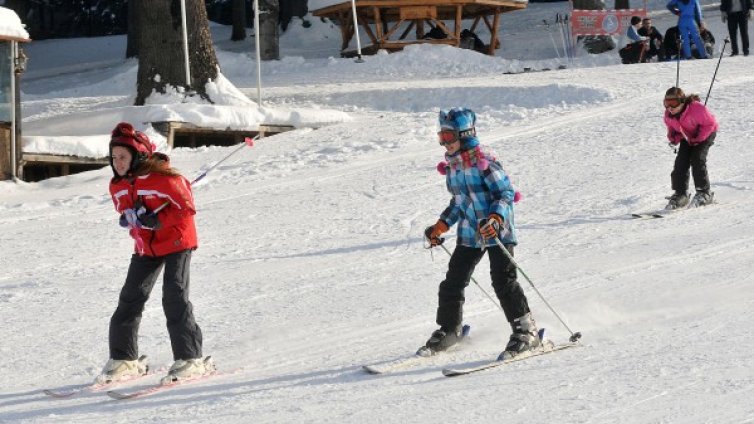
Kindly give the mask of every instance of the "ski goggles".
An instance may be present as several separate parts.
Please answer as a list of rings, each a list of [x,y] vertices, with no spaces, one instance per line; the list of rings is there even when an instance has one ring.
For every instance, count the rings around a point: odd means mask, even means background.
[[[669,98],[664,98],[663,103],[663,104],[666,109],[669,108],[674,108],[678,107],[681,103],[683,99],[676,97],[667,97]]]
[[[454,143],[459,140],[458,136],[458,132],[450,130],[442,130],[438,132],[439,144],[442,146],[448,146]]]

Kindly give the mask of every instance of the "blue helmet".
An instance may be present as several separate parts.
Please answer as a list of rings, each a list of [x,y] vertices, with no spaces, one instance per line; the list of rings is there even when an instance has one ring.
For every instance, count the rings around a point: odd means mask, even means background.
[[[476,116],[472,110],[464,107],[456,107],[448,110],[440,110],[438,119],[441,130],[450,130],[456,132],[456,137],[461,140],[465,148],[475,147],[478,143],[475,130]]]

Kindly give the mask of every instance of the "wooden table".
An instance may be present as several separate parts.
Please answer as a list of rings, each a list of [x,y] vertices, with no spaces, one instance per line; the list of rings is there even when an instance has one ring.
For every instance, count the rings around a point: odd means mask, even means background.
[[[494,55],[495,48],[499,46],[497,37],[500,21],[500,14],[526,8],[527,2],[508,0],[356,0],[357,21],[372,42],[361,50],[365,54],[373,54],[380,49],[395,51],[403,49],[406,45],[419,43],[446,44],[459,47],[461,40],[462,20],[473,19],[473,23],[469,29],[473,32],[481,21],[485,23],[491,35],[489,42],[485,48],[487,54]],[[346,51],[354,34],[354,27],[351,1],[347,1],[313,11],[313,15],[333,20],[340,26],[342,38],[341,55],[345,57],[355,56],[356,51]],[[430,28],[438,27],[448,35],[443,39],[426,38],[425,23]],[[413,28],[415,32],[415,39],[406,39]],[[447,22],[454,22],[452,31],[448,27]]]

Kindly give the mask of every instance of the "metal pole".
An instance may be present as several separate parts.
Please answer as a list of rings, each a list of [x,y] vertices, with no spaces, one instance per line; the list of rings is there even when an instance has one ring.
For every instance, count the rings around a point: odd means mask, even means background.
[[[560,14],[558,12],[556,15],[556,22],[558,26],[559,30],[565,58],[568,59],[568,52],[566,44],[564,28],[564,21]]]
[[[196,183],[204,178],[210,172],[226,160],[245,147],[253,147],[255,141],[259,139],[259,134],[251,138],[247,137],[244,139],[244,143],[241,144],[227,155],[205,171],[192,181],[190,183],[192,186]],[[170,202],[166,201],[161,205],[151,212],[152,215],[155,215],[168,206]]]
[[[558,59],[561,59],[561,57],[554,38],[550,30],[550,26],[546,19],[544,19],[543,22],[545,25],[550,38],[552,43]]]
[[[679,86],[680,61],[681,53],[681,52],[680,31],[678,37],[677,41],[676,39],[677,53],[677,67],[676,78],[675,87],[678,88]]]
[[[256,51],[257,73],[257,92],[258,106],[262,107],[261,80],[261,48],[260,44],[259,21],[259,0],[254,0],[254,10],[255,44]]]
[[[711,92],[716,76],[718,70],[722,59],[724,54],[724,52],[728,42],[730,42],[729,38],[726,37],[724,41],[724,45],[723,45],[721,50],[719,59],[716,67],[715,70],[707,95],[705,98],[704,105],[706,106],[708,100],[710,96]]]
[[[357,13],[355,0],[351,0],[352,5],[353,25],[354,33],[356,38],[357,46],[357,56],[356,63],[362,63],[364,62],[362,58],[361,48],[358,27]]]
[[[182,30],[184,57],[185,76],[186,80],[187,89],[190,89],[191,85],[190,65],[188,43],[187,28],[186,7],[185,0],[181,0],[181,8]]]
[[[246,138],[242,144],[241,144],[227,155],[216,163],[193,180],[190,184],[193,185],[202,179],[210,172],[226,160],[232,156],[240,150],[247,146],[249,147],[253,147],[254,141],[259,138],[259,134],[251,138]]]
[[[17,181],[17,172],[16,133],[16,105],[15,87],[16,83],[15,79],[16,75],[15,72],[18,44],[16,41],[11,41],[10,58],[10,101],[11,131],[10,138],[11,148],[10,146],[11,160],[11,177],[13,181]]]

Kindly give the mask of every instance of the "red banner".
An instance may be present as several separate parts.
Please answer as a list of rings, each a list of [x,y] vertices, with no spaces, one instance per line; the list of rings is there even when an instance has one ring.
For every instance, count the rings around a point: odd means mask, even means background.
[[[572,32],[573,36],[586,35],[624,35],[630,25],[630,20],[632,16],[638,16],[642,18],[647,16],[646,9],[621,9],[617,10],[572,10],[571,18]]]

